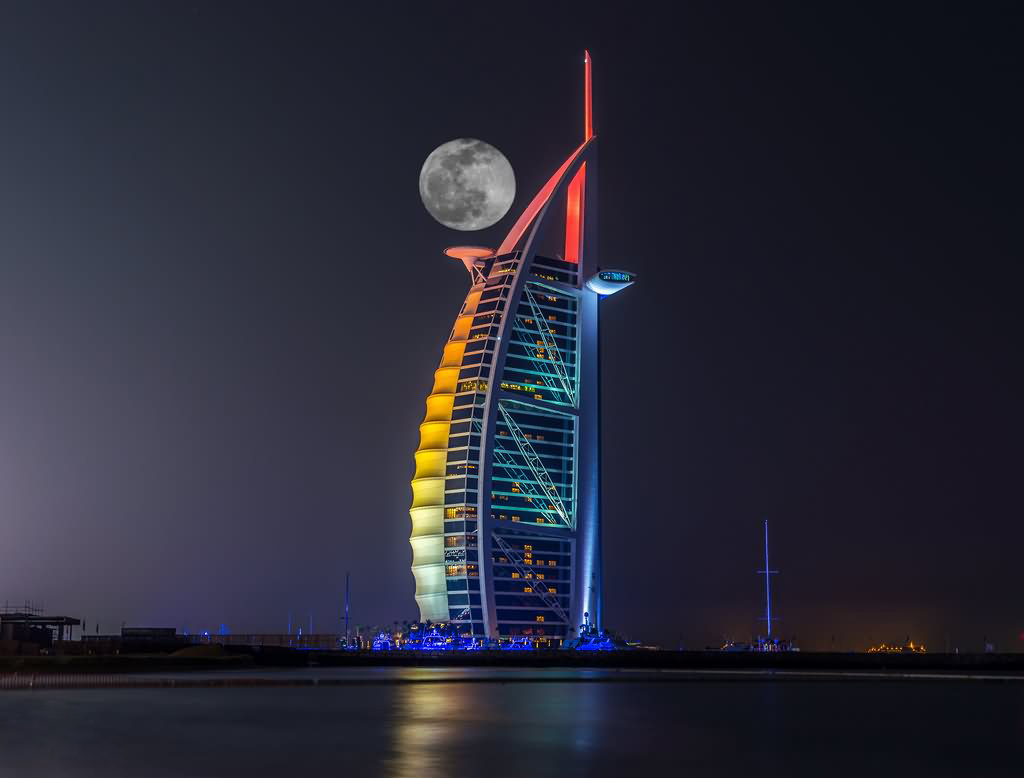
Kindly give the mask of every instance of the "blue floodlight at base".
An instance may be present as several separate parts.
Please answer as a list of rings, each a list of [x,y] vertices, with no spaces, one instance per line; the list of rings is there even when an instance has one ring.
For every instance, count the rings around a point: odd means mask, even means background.
[[[513,637],[506,643],[501,643],[501,650],[510,650],[514,651],[519,650],[534,650],[534,646],[531,640],[524,636],[522,637]]]

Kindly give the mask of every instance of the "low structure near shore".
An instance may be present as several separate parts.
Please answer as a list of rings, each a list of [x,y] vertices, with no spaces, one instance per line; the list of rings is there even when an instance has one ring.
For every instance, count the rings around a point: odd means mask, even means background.
[[[0,612],[0,655],[35,655],[51,650],[54,643],[65,641],[70,637],[72,628],[81,624],[79,619],[66,616],[46,616],[41,609],[31,608],[9,609],[5,607]]]

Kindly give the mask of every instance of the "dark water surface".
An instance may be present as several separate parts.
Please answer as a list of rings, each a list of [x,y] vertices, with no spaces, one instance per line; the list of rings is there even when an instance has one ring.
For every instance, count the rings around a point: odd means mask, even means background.
[[[348,677],[375,683],[297,688],[122,689],[0,692],[0,776],[413,776],[423,778],[438,776],[792,776],[1024,776],[1024,683],[967,681],[685,680],[671,674],[629,674],[592,671],[426,670],[409,668],[317,673],[321,677]]]

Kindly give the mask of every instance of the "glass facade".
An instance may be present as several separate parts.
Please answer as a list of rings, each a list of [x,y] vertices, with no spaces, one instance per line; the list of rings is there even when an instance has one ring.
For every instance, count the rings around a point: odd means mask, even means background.
[[[590,55],[585,62],[585,129],[583,141],[534,197],[497,250],[456,246],[445,253],[464,262],[472,284],[446,343],[422,424],[413,482],[412,529],[413,571],[421,620],[458,624],[463,634],[495,638],[524,635],[554,643],[573,635],[585,617],[601,627],[600,462],[598,359],[598,294],[585,283],[597,274],[597,146],[590,118]],[[550,226],[564,197],[564,250],[559,259],[538,254],[538,238]]]
[[[541,639],[563,639],[573,633],[575,616],[570,616],[575,571],[579,382],[579,295],[579,266],[539,255],[524,263],[521,252],[514,253],[475,262],[471,288],[451,334],[439,372],[457,370],[448,419],[444,452],[442,541],[441,546],[445,602],[441,607],[436,577],[423,576],[430,589],[418,593],[422,618],[463,624],[465,635],[528,635]],[[432,448],[421,447],[416,456],[440,453],[442,440],[427,434],[440,425],[429,413],[431,401],[444,396],[435,381],[422,436]],[[414,482],[414,491],[426,492],[426,482],[437,484],[439,476],[428,475]],[[493,611],[489,626],[483,612],[489,602]],[[491,429],[487,430],[489,408],[494,408]],[[480,521],[487,521],[489,532],[480,533]],[[488,574],[480,576],[485,561]],[[482,592],[482,577],[489,588]]]

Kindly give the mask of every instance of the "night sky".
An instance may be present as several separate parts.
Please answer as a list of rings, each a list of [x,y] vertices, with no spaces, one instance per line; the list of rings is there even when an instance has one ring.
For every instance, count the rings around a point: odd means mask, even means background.
[[[222,3],[4,2],[0,16],[0,601],[32,599],[110,632],[129,625],[284,632],[289,615],[333,632],[347,569],[352,573],[354,624],[415,618],[408,513],[414,449],[433,372],[469,282],[463,267],[440,253],[454,243],[498,244],[525,203],[581,139],[582,49],[592,51],[600,172],[602,264],[637,270],[641,282],[603,304],[606,622],[627,637],[695,647],[756,632],[762,603],[761,520],[771,520],[779,627],[807,648],[857,648],[910,635],[934,648],[980,649],[983,634],[1003,649],[1024,649],[1022,327],[1022,26],[1008,3],[918,7],[681,3],[672,17],[635,5],[516,3],[501,11],[460,4]],[[502,149],[516,169],[518,193],[510,215],[489,231],[459,234],[436,223],[420,204],[416,177],[428,152],[455,137],[478,137]]]

